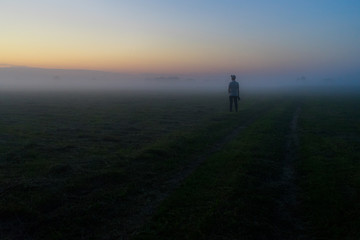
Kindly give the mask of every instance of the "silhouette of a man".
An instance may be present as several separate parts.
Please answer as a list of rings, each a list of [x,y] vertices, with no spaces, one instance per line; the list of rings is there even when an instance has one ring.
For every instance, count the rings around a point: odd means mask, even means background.
[[[238,100],[240,100],[239,93],[239,83],[235,81],[236,77],[235,75],[231,75],[231,80],[232,80],[229,84],[228,89],[230,105],[230,112],[232,112],[233,103],[235,106],[235,111],[238,112]]]

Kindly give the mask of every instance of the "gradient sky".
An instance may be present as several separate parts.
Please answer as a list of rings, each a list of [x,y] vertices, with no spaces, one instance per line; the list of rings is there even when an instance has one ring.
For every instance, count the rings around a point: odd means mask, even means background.
[[[340,74],[359,72],[360,60],[360,0],[306,0],[302,1],[292,0],[221,0],[216,1],[206,0],[61,0],[0,0],[0,66],[10,65],[49,68],[93,69],[110,71],[144,73],[166,73],[177,74],[181,73],[268,72],[329,72]]]

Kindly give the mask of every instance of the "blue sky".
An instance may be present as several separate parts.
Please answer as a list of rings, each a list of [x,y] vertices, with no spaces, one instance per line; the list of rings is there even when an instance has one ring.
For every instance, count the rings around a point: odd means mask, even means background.
[[[32,1],[18,0],[2,0],[0,14],[0,26],[3,30],[3,35],[0,41],[0,64],[18,65],[49,68],[72,68],[105,70],[122,72],[181,73],[202,73],[206,74],[231,72],[262,73],[272,72],[345,75],[358,73],[360,58],[360,1],[320,1],[286,1],[282,0],[268,1],[263,0],[253,1],[206,1],[200,0],[174,1],[156,0],[152,1],[138,0],[125,1],[103,0],[74,0],[54,1],[36,0]]]

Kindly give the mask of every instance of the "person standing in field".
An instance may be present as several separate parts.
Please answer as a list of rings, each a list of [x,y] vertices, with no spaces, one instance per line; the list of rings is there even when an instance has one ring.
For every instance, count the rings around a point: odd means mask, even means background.
[[[235,106],[235,111],[238,112],[238,100],[240,100],[239,93],[239,84],[236,80],[236,76],[235,75],[231,75],[231,80],[232,80],[229,84],[228,89],[230,105],[230,112],[232,112],[233,103]]]

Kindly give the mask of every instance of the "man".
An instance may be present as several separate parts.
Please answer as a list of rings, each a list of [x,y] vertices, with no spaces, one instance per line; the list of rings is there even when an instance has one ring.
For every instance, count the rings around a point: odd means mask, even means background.
[[[234,102],[235,107],[235,111],[238,112],[238,100],[240,100],[239,93],[239,83],[235,81],[236,77],[235,75],[231,75],[231,77],[232,81],[229,84],[228,89],[230,105],[230,112],[232,112],[232,107]]]

